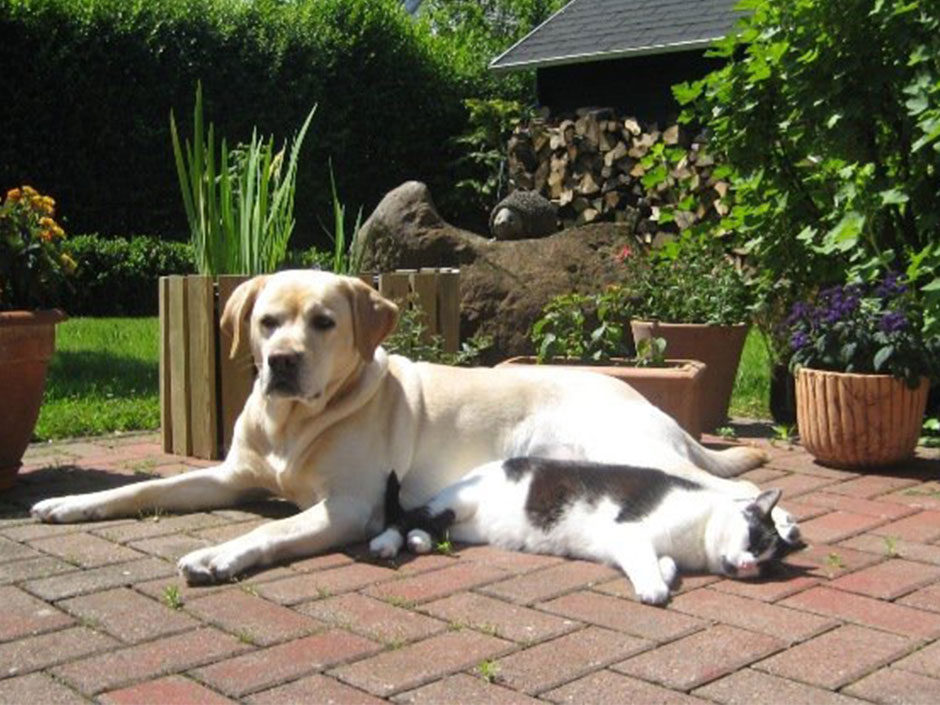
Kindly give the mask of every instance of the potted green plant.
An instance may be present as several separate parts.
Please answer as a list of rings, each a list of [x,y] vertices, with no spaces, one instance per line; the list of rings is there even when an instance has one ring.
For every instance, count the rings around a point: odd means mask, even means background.
[[[797,423],[802,444],[821,462],[842,467],[862,467],[888,465],[910,458],[916,445],[924,415],[929,378],[937,378],[940,339],[922,336],[924,313],[921,304],[897,275],[890,273],[878,282],[833,287],[820,292],[812,303],[797,302],[785,324],[792,353],[791,365],[796,377]]]
[[[655,405],[675,418],[686,431],[697,438],[701,432],[701,383],[706,367],[700,361],[665,358],[666,342],[659,338],[639,341],[635,350],[625,330],[627,297],[625,289],[615,286],[599,294],[587,295],[572,293],[556,297],[544,308],[542,317],[533,324],[531,336],[538,355],[511,358],[499,364],[555,364],[606,374],[629,384]]]
[[[671,354],[679,358],[700,360],[707,365],[703,380],[703,429],[712,430],[725,422],[741,355],[749,327],[751,295],[747,281],[739,265],[709,236],[686,232],[681,236],[647,252],[627,248],[619,255],[625,266],[624,285],[629,291],[630,326],[635,341],[660,337],[666,340]]]
[[[55,220],[55,202],[50,196],[41,194],[29,186],[8,190],[0,207],[0,387],[3,391],[3,402],[0,406],[0,490],[12,486],[34,429],[42,399],[48,363],[54,351],[55,325],[65,319],[65,313],[53,307],[59,303],[66,276],[75,269],[75,264],[64,248],[65,232]]]

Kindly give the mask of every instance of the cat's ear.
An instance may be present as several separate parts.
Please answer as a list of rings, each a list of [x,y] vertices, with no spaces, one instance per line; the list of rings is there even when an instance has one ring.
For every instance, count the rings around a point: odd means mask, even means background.
[[[762,517],[767,517],[775,506],[782,495],[782,491],[775,488],[763,492],[750,503],[745,511],[754,513]]]

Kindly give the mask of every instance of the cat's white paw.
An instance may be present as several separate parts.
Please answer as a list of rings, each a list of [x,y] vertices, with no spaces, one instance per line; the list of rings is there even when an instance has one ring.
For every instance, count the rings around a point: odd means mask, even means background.
[[[71,523],[101,519],[105,517],[104,510],[96,499],[90,499],[88,495],[70,495],[42,500],[31,507],[31,515],[46,523]]]
[[[413,553],[418,554],[425,554],[430,552],[433,547],[432,537],[426,532],[420,529],[414,529],[409,532],[407,541],[409,550]]]
[[[374,556],[385,559],[390,559],[396,557],[403,544],[403,539],[401,534],[397,529],[389,528],[381,534],[372,539],[369,545],[370,553]]]
[[[669,588],[664,584],[660,585],[655,585],[647,586],[642,589],[637,589],[636,592],[638,598],[642,603],[652,605],[663,605],[668,601],[670,593]]]
[[[673,586],[678,576],[678,568],[674,560],[669,556],[663,556],[659,558],[659,569],[662,577],[667,586]]]
[[[799,544],[801,541],[801,531],[795,518],[787,511],[775,506],[771,513],[776,529],[780,537],[786,542],[791,545]]]

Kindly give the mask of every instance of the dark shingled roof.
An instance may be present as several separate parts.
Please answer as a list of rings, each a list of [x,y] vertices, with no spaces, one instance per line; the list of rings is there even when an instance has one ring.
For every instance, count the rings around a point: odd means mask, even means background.
[[[734,10],[737,0],[573,0],[492,62],[490,68],[498,71],[566,64],[705,48],[715,39],[722,37],[732,28],[739,13]]]

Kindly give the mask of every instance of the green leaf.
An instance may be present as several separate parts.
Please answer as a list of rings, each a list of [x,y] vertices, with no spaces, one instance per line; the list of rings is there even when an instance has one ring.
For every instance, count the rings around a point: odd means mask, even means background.
[[[909,201],[908,195],[896,188],[884,190],[879,192],[879,196],[881,197],[881,206],[903,204]]]
[[[889,345],[878,350],[874,357],[874,368],[877,372],[881,370],[885,362],[890,358],[894,351],[894,346]]]
[[[824,235],[824,243],[820,251],[825,254],[830,254],[836,251],[841,252],[847,252],[855,247],[863,230],[866,220],[865,215],[854,211],[845,214],[838,224]]]
[[[704,89],[704,81],[696,81],[691,83],[687,82],[683,82],[672,86],[672,92],[679,105],[685,105],[694,101],[701,95]]]
[[[842,347],[841,354],[842,358],[846,361],[850,361],[854,358],[857,348],[857,343],[851,342],[846,344]]]
[[[646,188],[652,188],[665,181],[668,175],[667,167],[663,164],[659,164],[643,176],[641,180],[642,185]]]
[[[927,292],[931,292],[940,291],[940,277],[935,277],[932,281],[922,287],[921,286],[921,290]]]

